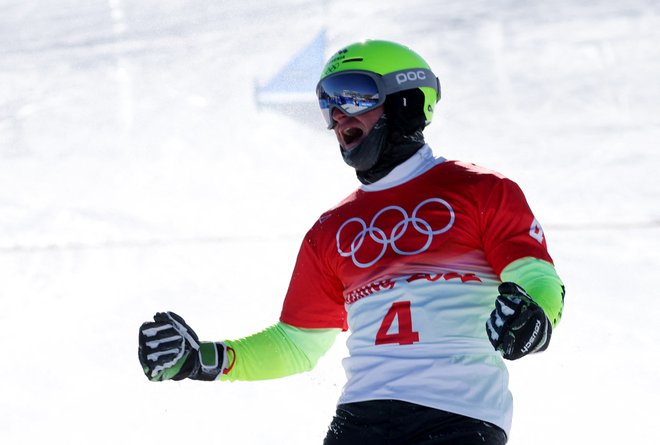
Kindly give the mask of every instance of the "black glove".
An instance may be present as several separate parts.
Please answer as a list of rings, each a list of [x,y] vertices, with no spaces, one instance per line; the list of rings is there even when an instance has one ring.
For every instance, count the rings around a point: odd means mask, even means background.
[[[501,352],[504,359],[515,360],[531,353],[543,351],[548,347],[552,332],[551,323],[540,306],[532,300],[528,294],[519,286],[510,282],[504,282],[497,288],[500,294],[496,301],[496,307],[486,324],[486,328],[489,339],[495,349]]]
[[[148,379],[152,381],[191,379],[211,381],[216,380],[224,368],[225,354],[225,347],[223,343],[199,342],[197,335],[180,316],[172,312],[156,313],[153,322],[144,322],[140,328],[138,356],[144,372]]]

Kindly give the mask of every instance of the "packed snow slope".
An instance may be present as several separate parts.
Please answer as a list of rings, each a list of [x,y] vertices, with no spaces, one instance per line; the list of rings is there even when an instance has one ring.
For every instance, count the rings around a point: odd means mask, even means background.
[[[660,265],[660,3],[654,0],[406,1],[184,0],[0,0],[0,331],[3,339],[0,360],[0,439],[3,444],[86,444],[147,443],[320,444],[344,381],[341,359],[346,353],[343,336],[313,372],[275,381],[231,384],[192,382],[149,383],[141,373],[136,354],[138,326],[158,310],[177,310],[207,341],[242,337],[276,322],[300,241],[317,216],[358,186],[353,173],[341,161],[337,144],[319,114],[315,125],[255,104],[255,85],[264,84],[324,28],[327,33],[327,54],[364,37],[404,42],[425,56],[441,80],[444,95],[426,135],[437,156],[474,162],[504,173],[520,184],[547,234],[549,248],[567,288],[565,315],[547,352],[509,364],[515,409],[510,445],[645,443],[657,434],[657,402],[660,398],[660,347],[658,282]]]

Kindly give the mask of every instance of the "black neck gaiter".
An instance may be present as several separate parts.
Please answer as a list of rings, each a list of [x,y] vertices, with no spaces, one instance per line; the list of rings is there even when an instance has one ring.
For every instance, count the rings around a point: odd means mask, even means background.
[[[404,162],[414,155],[425,143],[422,131],[417,131],[413,134],[409,135],[391,135],[386,141],[385,146],[377,162],[369,169],[362,171],[356,169],[356,174],[361,183],[366,184],[371,184],[383,178],[397,166]]]
[[[408,159],[425,144],[422,130],[416,130],[410,134],[404,135],[397,131],[391,131],[388,124],[386,114],[383,114],[363,141],[354,149],[347,151],[340,147],[341,153],[345,162],[356,170],[356,174],[361,183],[366,184],[374,183],[385,176],[397,166]]]
[[[388,131],[387,118],[384,113],[378,120],[365,138],[355,147],[349,151],[340,146],[340,150],[343,158],[346,163],[357,171],[366,171],[374,167],[378,162],[387,144]]]

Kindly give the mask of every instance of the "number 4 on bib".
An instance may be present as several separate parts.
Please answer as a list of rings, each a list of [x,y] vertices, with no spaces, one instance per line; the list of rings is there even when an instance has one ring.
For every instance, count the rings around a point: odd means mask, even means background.
[[[376,336],[375,345],[390,344],[396,344],[405,345],[412,344],[419,341],[419,333],[413,330],[412,324],[411,305],[411,301],[394,302],[385,316]],[[396,318],[398,324],[398,332],[389,333]]]

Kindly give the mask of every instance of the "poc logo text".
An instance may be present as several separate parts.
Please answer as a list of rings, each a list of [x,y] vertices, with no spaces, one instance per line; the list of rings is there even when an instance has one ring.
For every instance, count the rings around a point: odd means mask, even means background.
[[[400,85],[409,81],[422,80],[426,80],[426,72],[419,70],[417,71],[409,71],[401,73],[396,74],[396,82]]]

